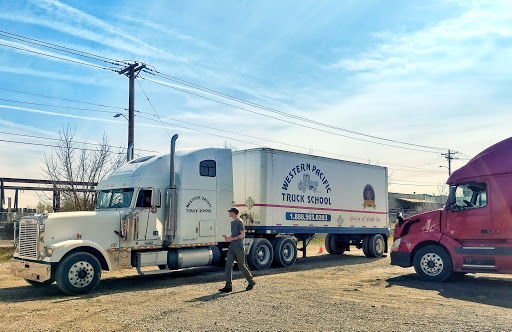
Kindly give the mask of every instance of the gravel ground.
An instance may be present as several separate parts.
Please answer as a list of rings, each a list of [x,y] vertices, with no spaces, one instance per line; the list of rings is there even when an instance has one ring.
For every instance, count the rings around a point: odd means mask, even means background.
[[[0,330],[79,330],[131,331],[208,330],[371,330],[375,331],[402,330],[465,330],[512,330],[512,277],[496,275],[469,275],[444,283],[426,283],[419,280],[413,270],[390,266],[389,258],[369,259],[356,249],[342,256],[318,254],[318,246],[311,245],[308,249],[312,257],[300,259],[291,268],[274,268],[264,271],[254,271],[256,286],[251,292],[245,292],[246,283],[239,271],[235,271],[234,292],[227,294],[217,292],[223,285],[223,270],[219,267],[203,267],[174,272],[167,276],[151,277],[139,277],[133,270],[104,273],[101,283],[93,294],[71,297],[61,294],[56,285],[44,288],[29,286],[23,280],[11,276],[8,263],[0,264]]]

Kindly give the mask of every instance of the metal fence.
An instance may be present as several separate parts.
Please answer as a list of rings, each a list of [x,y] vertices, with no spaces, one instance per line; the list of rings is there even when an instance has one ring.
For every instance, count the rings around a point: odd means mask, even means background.
[[[36,211],[24,209],[25,211],[22,210],[18,212],[10,212],[12,213],[4,212],[0,212],[0,241],[5,244],[6,241],[11,241],[15,238],[14,233],[17,227],[17,223],[22,216],[29,215],[33,215]]]

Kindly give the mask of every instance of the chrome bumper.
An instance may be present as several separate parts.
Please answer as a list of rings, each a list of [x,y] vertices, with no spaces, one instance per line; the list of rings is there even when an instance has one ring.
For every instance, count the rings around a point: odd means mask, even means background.
[[[37,263],[29,261],[24,261],[16,259],[11,259],[11,274],[18,277],[39,282],[43,282],[49,280],[51,277],[51,264],[45,264]]]

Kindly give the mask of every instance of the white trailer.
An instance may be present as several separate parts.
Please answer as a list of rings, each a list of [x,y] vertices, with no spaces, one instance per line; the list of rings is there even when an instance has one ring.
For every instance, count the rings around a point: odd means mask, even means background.
[[[294,264],[297,254],[296,242],[289,235],[293,234],[306,243],[314,233],[329,233],[326,249],[331,253],[341,253],[351,244],[362,246],[368,256],[380,256],[386,249],[388,235],[386,214],[387,206],[386,168],[358,164],[267,149],[242,151],[233,153],[227,149],[211,148],[175,153],[176,134],[171,141],[171,153],[140,158],[123,165],[108,178],[98,184],[98,199],[96,210],[92,212],[74,212],[25,217],[20,220],[15,252],[11,265],[12,274],[23,278],[33,285],[48,285],[56,281],[59,288],[66,294],[83,294],[92,291],[98,284],[103,270],[109,271],[134,268],[142,275],[166,273],[181,268],[219,264],[228,247],[222,235],[230,233],[230,221],[227,210],[234,205],[240,207],[247,224],[246,252],[252,269],[266,269],[274,261],[279,265],[286,266]],[[146,271],[149,266],[155,267],[154,271]],[[233,192],[235,182],[235,201]]]
[[[260,148],[233,152],[234,195],[236,207],[240,209],[250,236],[267,240],[260,240],[255,244],[263,248],[253,248],[254,258],[249,252],[249,260],[253,268],[266,268],[273,261],[265,257],[273,252],[273,260],[280,266],[292,265],[295,260],[297,248],[294,241],[286,240],[288,235],[293,235],[298,239],[303,241],[303,254],[305,258],[307,242],[317,233],[327,233],[325,244],[326,250],[332,254],[341,254],[352,245],[362,248],[365,254],[370,257],[378,257],[387,252],[388,224],[387,169],[382,167],[265,148]]]

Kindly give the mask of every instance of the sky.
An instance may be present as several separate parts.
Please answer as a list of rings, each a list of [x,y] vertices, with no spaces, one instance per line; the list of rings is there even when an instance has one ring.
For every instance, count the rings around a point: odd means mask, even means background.
[[[71,1],[0,1],[0,177],[42,179],[43,156],[52,154],[52,148],[35,144],[56,144],[52,140],[22,136],[29,135],[56,139],[65,126],[76,129],[76,140],[98,143],[106,132],[113,146],[127,146],[127,120],[112,115],[128,108],[128,79],[116,72],[82,64],[114,69],[121,66],[30,44],[6,36],[15,34],[116,60],[144,62],[153,70],[253,104],[248,105],[143,72],[135,85],[135,107],[139,112],[135,119],[135,149],[140,156],[148,153],[137,149],[167,152],[171,135],[179,134],[177,149],[229,146],[240,150],[262,146],[388,167],[391,192],[436,194],[448,177],[447,161],[441,154],[451,150],[460,152],[452,162],[452,171],[462,166],[472,157],[487,147],[510,136],[512,85],[512,3],[508,1],[222,1]],[[20,206],[35,206],[39,198],[26,191],[20,195]],[[121,108],[107,108],[42,96],[70,99]],[[107,112],[79,110],[62,107],[88,108]]]

